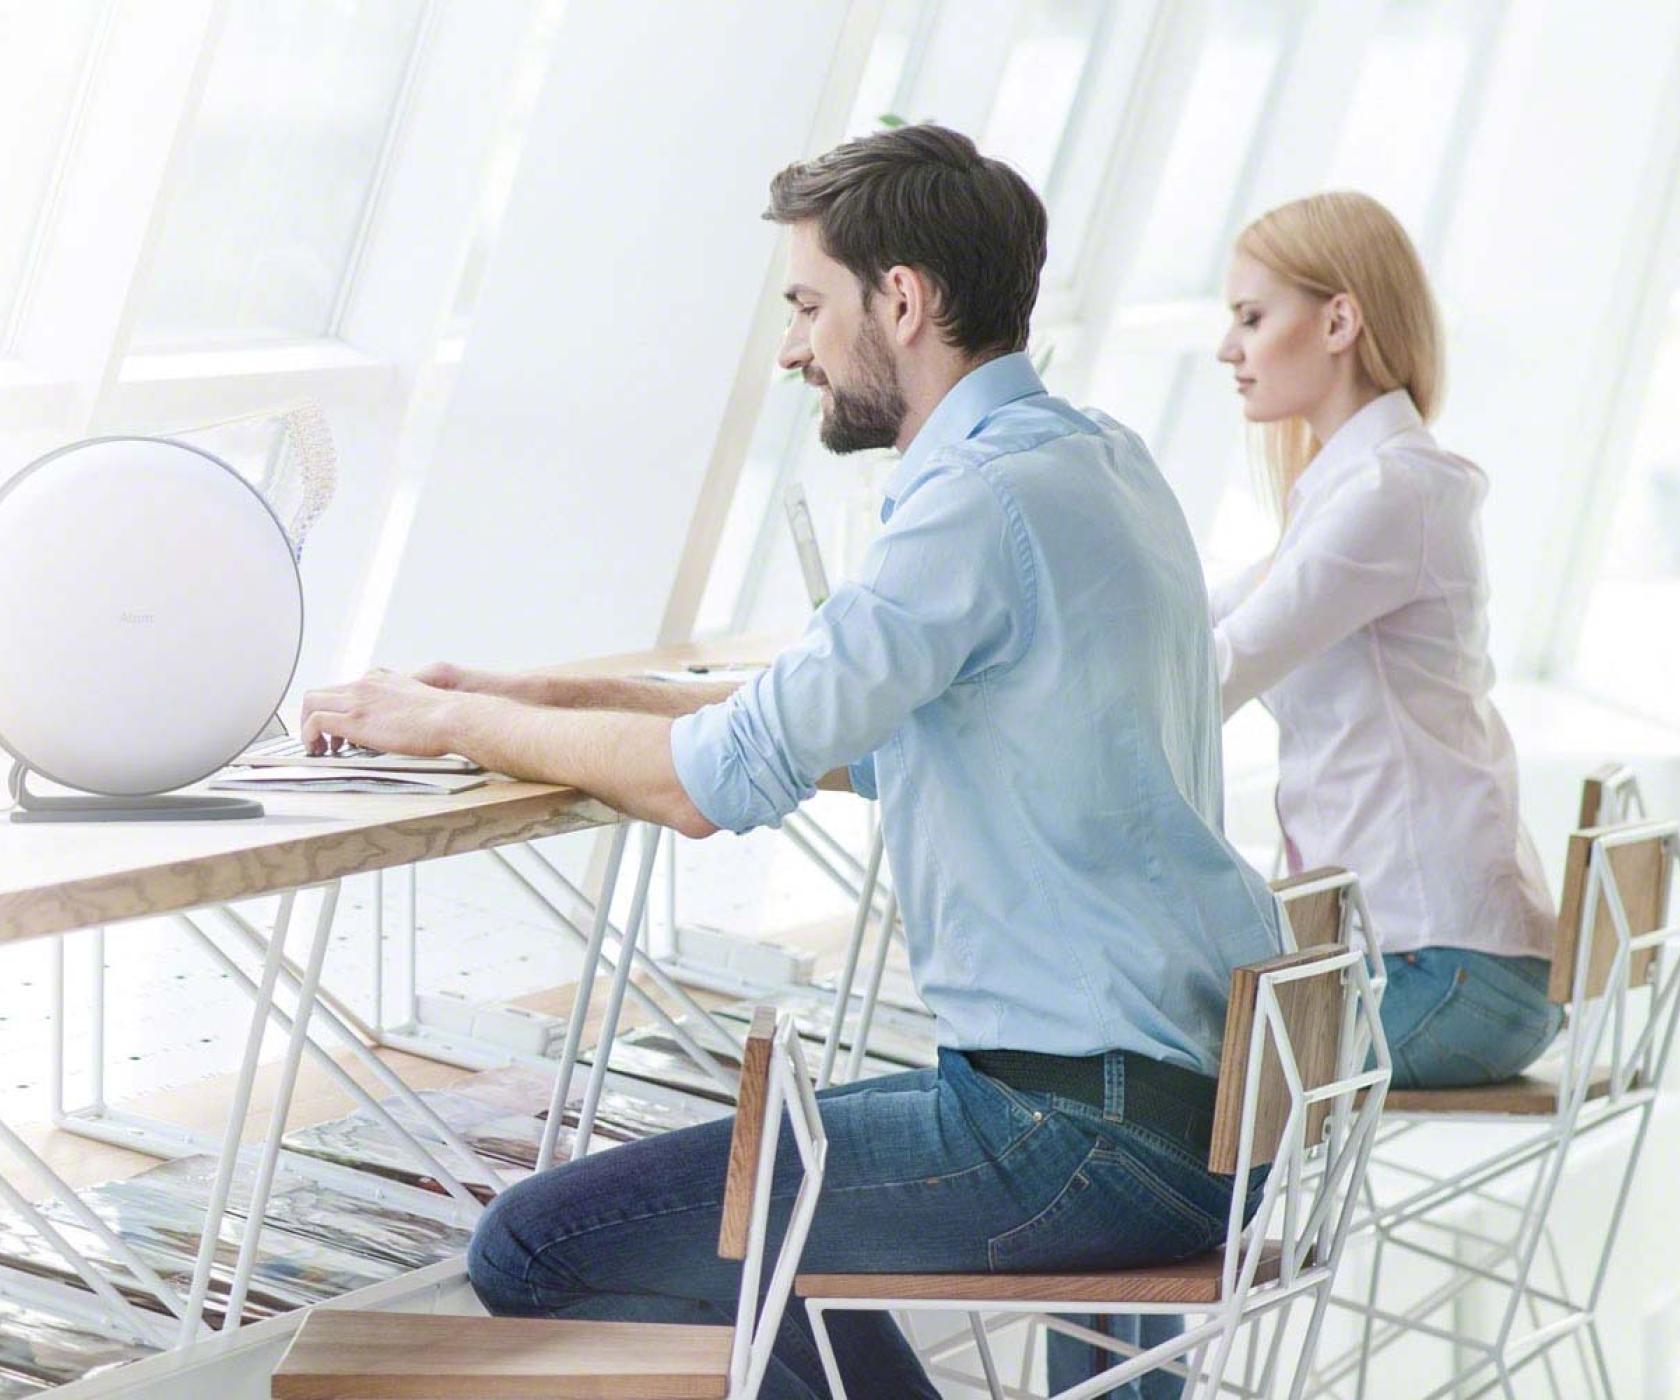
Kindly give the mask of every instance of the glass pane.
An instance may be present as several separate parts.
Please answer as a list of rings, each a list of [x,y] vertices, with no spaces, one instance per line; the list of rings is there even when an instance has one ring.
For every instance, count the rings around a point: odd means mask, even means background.
[[[1019,26],[993,102],[985,133],[979,144],[987,154],[1011,162],[1036,190],[1046,195],[1106,10],[1112,7],[1108,0],[1038,0],[1023,6]]]
[[[424,5],[421,0],[235,0],[213,65],[141,302],[135,336],[137,348],[214,341],[257,341],[319,336],[329,332]]]
[[[1661,640],[1672,632],[1663,622],[1680,611],[1680,298],[1677,294],[1670,309],[1670,330],[1659,350],[1634,443],[1628,478],[1617,500],[1597,578],[1589,596],[1573,666],[1574,678],[1586,691],[1660,719],[1680,724],[1680,649]]]
[[[3,195],[0,199],[0,354],[6,349],[7,329],[14,312],[44,203],[49,192],[103,0],[72,0],[48,5],[36,0],[0,0],[0,171],[4,171]]]
[[[868,489],[872,471],[855,469],[859,458],[833,459],[816,440],[817,396],[796,377],[774,371],[731,502],[695,623],[698,634],[714,633],[738,626],[784,631],[795,630],[810,610],[784,515],[783,491],[794,480],[804,484],[830,584],[837,582],[860,555],[870,533]],[[848,138],[880,130],[882,117],[918,118],[900,108],[913,80],[931,11],[929,0],[888,0],[871,45],[847,127]]]
[[[879,128],[883,117],[892,116],[914,121],[914,115],[901,109],[913,74],[911,70],[916,50],[929,18],[929,0],[889,0],[883,11],[859,84],[846,130],[847,139],[867,134]]]
[[[726,630],[789,632],[799,629],[811,608],[792,545],[783,502],[785,487],[797,480],[805,490],[821,555],[831,587],[854,571],[879,527],[879,489],[897,456],[888,451],[835,455],[825,450],[818,437],[817,396],[797,377],[776,372],[736,489],[695,627],[701,634]]]
[[[458,285],[451,323],[456,334],[463,331],[480,294],[493,247],[512,192],[526,136],[549,68],[551,54],[564,12],[564,0],[544,0],[515,64],[506,105],[491,150],[476,215],[472,238]]]
[[[1431,0],[1391,0],[1363,61],[1339,147],[1330,167],[1329,187],[1359,189],[1383,201],[1416,237],[1420,233],[1460,106],[1471,58],[1470,18],[1462,5]]]
[[[1217,281],[1218,263],[1230,227],[1237,186],[1252,142],[1258,139],[1269,87],[1281,56],[1289,16],[1282,7],[1225,0],[1215,5],[1208,40],[1200,55],[1180,122],[1173,136],[1159,186],[1123,296],[1129,301],[1151,301],[1207,293]]]

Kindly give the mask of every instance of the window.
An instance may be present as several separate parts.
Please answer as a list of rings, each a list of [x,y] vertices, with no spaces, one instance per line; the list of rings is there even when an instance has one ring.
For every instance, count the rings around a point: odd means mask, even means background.
[[[511,82],[509,99],[497,133],[475,219],[472,239],[457,290],[452,318],[454,332],[462,332],[478,300],[496,238],[515,181],[527,131],[548,72],[551,53],[564,14],[564,0],[543,0],[527,43],[521,48]]]
[[[171,197],[136,319],[135,348],[312,338],[331,334],[401,96],[425,3],[415,0],[235,0],[218,48]]]
[[[1471,27],[1476,17],[1463,3],[1422,3],[1418,0],[1391,0],[1364,58],[1346,123],[1330,168],[1327,188],[1358,188],[1384,202],[1422,245],[1451,137],[1460,122],[1475,37]]]
[[[1260,129],[1274,75],[1283,56],[1289,28],[1288,17],[1276,4],[1244,4],[1226,0],[1216,8],[1178,127],[1171,140],[1161,181],[1134,264],[1125,280],[1123,296],[1127,302],[1154,301],[1209,294],[1216,289],[1221,258],[1244,165]]]
[[[0,358],[6,354],[13,340],[12,322],[21,309],[20,296],[72,122],[77,98],[106,6],[105,0],[71,0],[46,6],[35,0],[0,0],[0,171],[4,171],[5,197],[0,203]]]
[[[799,378],[775,369],[736,485],[696,619],[698,635],[745,628],[786,629],[797,625],[809,609],[783,514],[782,494],[792,480],[804,483],[830,581],[838,580],[858,558],[872,530],[870,494],[877,473],[864,462],[883,453],[834,460],[816,438],[817,399]],[[934,10],[927,0],[889,0],[873,38],[846,128],[848,138],[879,129],[883,118],[915,119],[903,109],[927,41]]]
[[[988,154],[1012,163],[1050,205],[1061,153],[1090,70],[1094,65],[1111,0],[1038,0],[1024,8],[979,146]]]
[[[1669,723],[1680,723],[1680,650],[1671,644],[1672,619],[1680,608],[1680,296],[1677,292],[1670,304],[1667,331],[1657,352],[1641,418],[1634,435],[1628,472],[1615,501],[1598,572],[1585,605],[1571,677],[1586,692]]]

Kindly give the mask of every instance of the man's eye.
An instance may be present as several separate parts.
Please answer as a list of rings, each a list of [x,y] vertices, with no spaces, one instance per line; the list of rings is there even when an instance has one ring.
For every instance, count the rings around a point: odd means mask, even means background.
[[[1242,318],[1240,324],[1246,328],[1251,328],[1258,324],[1259,318],[1258,314],[1250,313]]]

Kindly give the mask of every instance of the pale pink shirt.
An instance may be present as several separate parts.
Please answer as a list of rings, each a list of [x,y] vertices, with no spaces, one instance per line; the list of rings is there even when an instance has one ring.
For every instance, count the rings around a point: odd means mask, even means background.
[[[1474,465],[1439,448],[1403,389],[1369,403],[1333,434],[1302,474],[1290,495],[1288,523],[1272,560],[1259,562],[1210,592],[1225,715],[1257,696],[1280,724],[1278,812],[1284,833],[1304,867],[1339,864],[1359,874],[1383,951],[1397,953],[1432,945],[1550,957],[1555,918],[1537,855],[1518,818],[1516,753],[1505,725],[1488,698],[1494,672],[1488,653],[1487,582],[1478,521],[1487,479]]]

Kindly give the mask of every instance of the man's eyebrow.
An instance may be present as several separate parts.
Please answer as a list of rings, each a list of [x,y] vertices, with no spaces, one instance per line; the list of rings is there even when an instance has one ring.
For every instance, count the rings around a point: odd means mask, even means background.
[[[821,299],[816,290],[803,284],[792,284],[785,289],[783,296],[786,301],[797,304],[800,299]]]
[[[1257,304],[1254,299],[1248,298],[1239,298],[1230,302],[1230,309],[1234,311],[1239,311],[1245,306],[1253,305]]]

